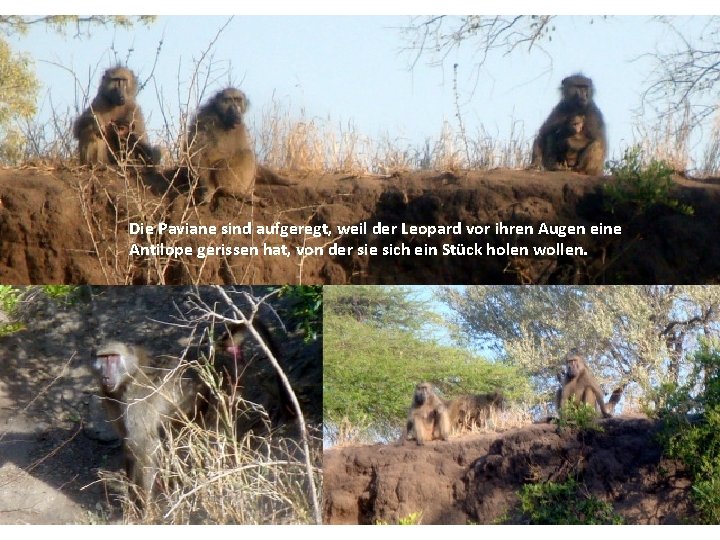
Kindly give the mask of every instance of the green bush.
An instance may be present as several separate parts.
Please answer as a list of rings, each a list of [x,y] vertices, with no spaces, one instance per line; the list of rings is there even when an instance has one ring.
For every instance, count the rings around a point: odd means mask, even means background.
[[[704,343],[692,359],[693,369],[685,384],[666,389],[663,409],[659,413],[666,422],[662,440],[668,456],[679,459],[685,464],[693,478],[692,495],[695,506],[699,513],[699,521],[708,524],[720,524],[720,348],[716,345]]]
[[[292,316],[302,321],[302,326],[308,341],[315,339],[322,333],[323,305],[323,288],[320,286],[296,286],[286,285],[282,287],[281,296],[292,299],[293,303],[291,308]]]
[[[20,298],[21,291],[15,287],[8,285],[0,285],[0,308],[7,313],[12,313],[16,308]]]
[[[607,210],[614,211],[615,206],[630,205],[635,206],[638,213],[644,212],[650,207],[660,204],[673,208],[686,215],[693,215],[694,209],[688,205],[684,205],[670,196],[670,191],[674,184],[672,178],[673,170],[667,162],[654,159],[646,160],[639,146],[634,146],[625,150],[623,158],[610,164],[610,168],[613,179],[604,185],[604,191],[607,198]]]
[[[571,399],[564,404],[562,409],[559,413],[558,425],[562,428],[568,427],[583,430],[603,431],[603,428],[597,424],[598,414],[594,405],[581,402],[577,404],[575,400]]]
[[[564,483],[546,482],[535,484],[525,484],[519,494],[523,516],[532,524],[554,524],[561,525],[584,524],[622,524],[622,518],[613,511],[612,505],[587,494],[573,478],[568,478]]]

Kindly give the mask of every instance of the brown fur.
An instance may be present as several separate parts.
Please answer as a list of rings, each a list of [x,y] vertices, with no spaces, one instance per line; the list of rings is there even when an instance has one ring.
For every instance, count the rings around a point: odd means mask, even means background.
[[[612,416],[612,411],[620,399],[622,392],[621,388],[614,391],[608,404],[604,404],[604,395],[599,385],[582,358],[578,354],[571,352],[566,357],[565,372],[558,375],[562,386],[556,391],[556,405],[559,413],[568,400],[572,399],[577,403],[583,403],[597,406],[605,418]]]
[[[200,202],[213,202],[217,196],[225,195],[244,200],[255,201],[253,190],[256,179],[262,183],[280,185],[292,185],[290,181],[279,176],[268,168],[257,165],[252,143],[242,117],[249,107],[249,102],[243,91],[230,87],[218,92],[211,100],[201,107],[190,125],[187,136],[187,151],[190,163],[198,182],[201,191]]]
[[[559,151],[558,155],[565,159],[560,165],[568,169],[573,169],[577,166],[581,153],[588,145],[590,141],[583,132],[584,124],[584,115],[576,115],[570,118],[566,127],[561,134]]]
[[[430,383],[420,383],[416,385],[411,408],[410,406],[403,442],[414,438],[419,446],[428,441],[436,439],[448,440],[451,426],[450,419],[446,405],[434,392]]]
[[[159,161],[158,151],[148,144],[143,113],[135,100],[137,92],[137,81],[133,72],[123,66],[107,69],[102,78],[98,91],[91,104],[76,120],[73,127],[73,134],[79,143],[79,155],[81,164],[115,164],[131,159],[139,160],[143,165],[154,165]]]
[[[168,423],[183,417],[194,417],[199,395],[204,394],[204,387],[190,372],[160,370],[143,348],[119,342],[108,342],[98,349],[94,365],[104,398],[103,405],[108,417],[122,439],[127,477],[135,486],[129,495],[139,509],[143,509],[147,500],[153,496],[158,465],[158,452],[162,444],[162,434]]]
[[[264,356],[256,342],[245,325],[232,325],[228,330],[217,342],[214,366],[223,379],[223,389],[228,396],[236,395],[245,385],[245,370],[249,367],[250,363],[259,360],[254,356]],[[271,408],[267,411],[273,428],[286,424],[296,419],[297,413],[293,405],[291,396],[280,375],[273,366],[271,371],[274,375],[271,379],[272,383],[263,386],[263,390],[270,398]],[[256,317],[252,320],[252,325],[258,332],[274,357],[282,365],[282,359],[280,346],[276,337],[262,320]],[[260,420],[248,412],[241,416],[244,424],[238,427],[238,433],[243,433],[252,429],[258,433],[262,428]]]
[[[504,406],[504,399],[501,393],[496,392],[491,393],[459,396],[446,403],[449,413],[451,425],[457,429],[470,429],[474,426],[486,426],[488,417],[492,411],[500,409]]]
[[[560,102],[552,111],[541,127],[533,146],[532,167],[550,170],[558,170],[569,167],[573,170],[584,174],[596,176],[602,175],[607,146],[606,137],[606,130],[602,114],[593,101],[594,88],[591,79],[580,74],[577,74],[563,79],[561,87],[562,97]],[[582,116],[582,133],[568,133],[578,116]],[[568,161],[573,162],[572,166],[568,165]]]

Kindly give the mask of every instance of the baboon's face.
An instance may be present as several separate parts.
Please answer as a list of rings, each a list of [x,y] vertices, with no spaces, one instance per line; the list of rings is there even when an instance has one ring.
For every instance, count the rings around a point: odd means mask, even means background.
[[[245,361],[242,345],[243,341],[243,337],[240,332],[235,332],[231,333],[228,333],[221,343],[223,351],[228,354],[236,365],[244,365]]]
[[[105,72],[101,84],[101,91],[106,100],[112,105],[121,106],[134,97],[135,93],[135,78],[131,71],[123,68],[115,68]]]
[[[429,384],[418,384],[415,389],[414,400],[415,405],[423,405],[428,398],[430,394],[431,390]]]
[[[580,115],[576,115],[570,122],[571,130],[571,134],[576,135],[582,133],[584,126],[584,116]]]
[[[242,116],[246,110],[248,105],[247,99],[244,93],[234,88],[230,88],[222,91],[215,98],[215,109],[218,115],[226,127],[232,127],[238,124],[242,121]]]
[[[130,366],[132,362],[130,351],[125,347],[107,347],[98,351],[94,365],[100,379],[101,385],[106,392],[111,393],[116,392],[127,379],[130,373]]]
[[[563,92],[564,100],[578,107],[583,108],[588,105],[592,98],[592,85],[584,80],[578,81],[568,81],[563,83]]]
[[[567,359],[566,368],[566,372],[568,377],[572,379],[576,378],[581,374],[584,369],[584,363],[582,359],[576,356],[572,356]]]

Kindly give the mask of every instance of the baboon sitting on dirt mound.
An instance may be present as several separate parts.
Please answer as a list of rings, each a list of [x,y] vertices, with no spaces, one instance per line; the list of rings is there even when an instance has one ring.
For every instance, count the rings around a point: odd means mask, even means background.
[[[202,106],[190,124],[187,136],[187,156],[198,182],[202,194],[199,202],[213,202],[217,196],[224,195],[255,202],[253,191],[256,178],[263,183],[289,186],[293,183],[282,178],[263,167],[257,167],[253,145],[244,122],[243,116],[249,107],[249,102],[245,94],[238,89],[230,87],[220,91],[208,102]]]
[[[566,356],[565,365],[565,372],[558,375],[562,386],[556,391],[556,405],[559,414],[569,399],[579,403],[583,403],[598,407],[605,418],[612,416],[612,412],[622,396],[622,388],[615,389],[608,403],[604,404],[604,395],[599,385],[582,358],[576,352],[572,351]]]
[[[145,165],[155,165],[159,160],[159,151],[148,144],[144,116],[135,100],[137,92],[137,82],[133,71],[123,67],[108,68],[104,73],[96,96],[89,107],[76,120],[73,127],[73,134],[79,143],[79,155],[81,164],[115,164],[130,159],[134,159]]]
[[[564,78],[561,85],[562,99],[552,111],[541,127],[533,145],[532,160],[532,167],[550,170],[561,170],[567,168],[588,175],[599,176],[603,172],[607,146],[605,125],[602,114],[593,101],[594,90],[592,80],[580,73]]]
[[[450,432],[450,420],[446,404],[434,392],[430,383],[420,383],[416,385],[411,408],[410,406],[403,442],[414,438],[419,446],[428,441],[436,439],[448,440]]]

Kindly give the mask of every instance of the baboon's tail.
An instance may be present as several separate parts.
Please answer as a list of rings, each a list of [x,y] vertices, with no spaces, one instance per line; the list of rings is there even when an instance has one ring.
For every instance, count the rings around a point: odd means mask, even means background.
[[[619,402],[622,396],[625,387],[618,387],[613,391],[607,404],[613,411],[615,407]]]

